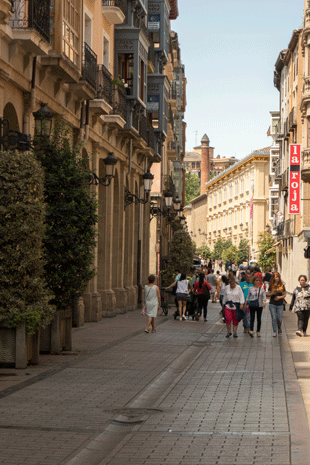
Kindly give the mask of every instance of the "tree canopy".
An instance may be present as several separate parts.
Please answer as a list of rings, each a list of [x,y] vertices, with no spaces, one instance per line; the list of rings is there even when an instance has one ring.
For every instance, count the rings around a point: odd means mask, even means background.
[[[274,250],[270,250],[272,249],[274,244],[274,239],[273,237],[270,233],[266,232],[260,234],[260,238],[258,244],[259,252],[259,256],[258,265],[265,271],[269,270],[274,265],[276,256],[276,251]]]
[[[192,200],[200,195],[200,180],[198,176],[189,172],[187,172],[185,178],[185,205],[189,204]]]

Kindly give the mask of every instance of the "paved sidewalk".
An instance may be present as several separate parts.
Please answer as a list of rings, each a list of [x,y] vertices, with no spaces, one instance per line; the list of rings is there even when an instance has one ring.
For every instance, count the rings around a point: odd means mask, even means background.
[[[15,465],[23,464],[40,465],[153,465],[158,464],[183,465],[232,465],[306,465],[310,464],[309,433],[306,412],[301,393],[310,412],[310,400],[307,396],[310,367],[307,351],[310,339],[295,336],[295,315],[287,313],[284,318],[287,335],[280,339],[272,337],[269,310],[265,309],[263,316],[262,337],[252,339],[239,328],[239,339],[225,339],[225,327],[218,319],[219,304],[212,304],[209,309],[208,322],[178,321],[161,316],[157,319],[158,329],[155,334],[144,334],[145,320],[138,311],[73,330],[74,354],[62,356],[42,356],[40,365],[23,371],[0,369],[0,464]],[[9,372],[15,376],[1,376]]]

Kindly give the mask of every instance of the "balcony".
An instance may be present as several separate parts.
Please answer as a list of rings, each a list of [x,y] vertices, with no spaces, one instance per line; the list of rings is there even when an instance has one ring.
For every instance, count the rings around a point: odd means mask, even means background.
[[[101,115],[108,114],[111,112],[113,100],[113,93],[112,76],[104,65],[97,65],[96,93],[95,99],[90,101],[90,107],[93,113],[94,114],[99,116]]]
[[[284,235],[284,227],[285,223],[283,221],[281,224],[280,222],[277,226],[277,236],[279,237],[283,237]]]
[[[147,132],[148,138],[147,140],[148,146],[154,150],[155,148],[155,135],[153,126],[148,123],[147,128]]]
[[[283,191],[288,189],[288,167],[281,175],[280,177],[279,188],[280,191]]]
[[[309,183],[310,183],[310,147],[309,149],[305,149],[302,153],[301,173],[301,177],[302,181]]]
[[[33,53],[37,55],[47,55],[51,49],[50,42],[50,0],[13,0],[13,14],[9,20],[9,24],[13,30],[13,40],[18,41],[28,53]]]
[[[110,24],[122,24],[125,20],[127,16],[127,8],[128,4],[127,0],[102,0],[102,13]]]
[[[297,126],[297,109],[293,107],[289,115],[289,131],[293,131]]]
[[[90,46],[85,42],[84,45],[83,61],[82,68],[82,75],[86,82],[94,89],[96,89],[97,81],[97,56]]]

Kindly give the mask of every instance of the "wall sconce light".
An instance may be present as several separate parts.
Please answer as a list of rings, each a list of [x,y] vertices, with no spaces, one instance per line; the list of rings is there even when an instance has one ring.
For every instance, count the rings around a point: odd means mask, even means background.
[[[108,152],[108,156],[104,159],[102,159],[102,161],[105,165],[106,171],[106,175],[101,178],[100,178],[94,173],[90,174],[90,180],[89,184],[92,185],[96,185],[100,184],[103,186],[108,186],[112,183],[111,182],[115,175],[114,173],[114,169],[117,162],[118,161],[113,152]]]
[[[144,183],[144,190],[147,196],[143,199],[141,199],[134,194],[132,194],[129,190],[125,188],[125,202],[124,209],[129,205],[133,203],[135,203],[146,204],[149,200],[149,195],[154,177],[150,172],[149,170],[142,176]]]
[[[14,150],[25,151],[29,150],[33,147],[30,134],[26,134],[10,129],[10,121],[6,118],[0,118],[0,151],[3,147],[4,150]],[[50,136],[52,124],[53,115],[46,107],[47,104],[41,102],[41,108],[37,111],[32,113],[35,119],[35,136],[41,138]]]

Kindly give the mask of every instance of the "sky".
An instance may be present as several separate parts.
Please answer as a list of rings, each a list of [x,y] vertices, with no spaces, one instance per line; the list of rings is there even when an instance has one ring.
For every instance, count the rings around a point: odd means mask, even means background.
[[[187,80],[187,105],[184,119],[187,123],[186,140],[186,151],[190,151],[196,144],[200,145],[201,138],[206,133],[210,140],[210,146],[215,147],[215,156],[234,156],[240,160],[253,151],[271,145],[272,139],[266,135],[270,124],[270,111],[279,111],[279,93],[273,83],[274,66],[281,50],[287,48],[294,30],[302,26],[303,16],[304,0],[270,0],[266,1],[252,0],[229,1],[203,0],[178,0],[179,16],[177,20],[171,22],[171,28],[178,33],[182,62],[185,66],[185,73]]]

